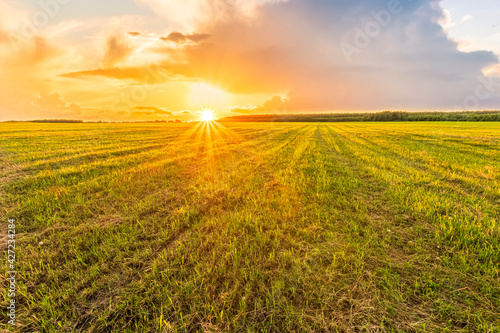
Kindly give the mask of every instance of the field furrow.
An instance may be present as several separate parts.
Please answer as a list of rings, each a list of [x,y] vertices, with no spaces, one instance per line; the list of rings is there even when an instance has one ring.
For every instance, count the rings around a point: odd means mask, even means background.
[[[19,332],[334,332],[381,331],[404,332],[438,331],[461,332],[496,332],[500,330],[500,227],[499,128],[497,124],[405,123],[228,123],[206,122],[185,124],[30,124],[22,128],[14,123],[2,124],[0,131],[1,218],[16,217],[20,247],[18,260],[20,303]]]

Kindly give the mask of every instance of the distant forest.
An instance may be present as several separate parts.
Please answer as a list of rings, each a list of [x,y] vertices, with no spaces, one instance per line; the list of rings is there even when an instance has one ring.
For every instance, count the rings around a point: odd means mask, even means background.
[[[451,112],[417,112],[395,111],[386,111],[375,113],[340,113],[318,114],[278,114],[256,115],[241,115],[222,118],[217,120],[219,122],[380,122],[403,121],[455,121],[478,122],[493,122],[500,121],[500,111],[473,111]],[[33,120],[24,122],[43,123],[85,123],[82,120],[60,119],[45,119],[43,120]],[[147,123],[170,122],[182,122],[179,120],[156,120],[154,121],[124,121],[121,123]],[[108,123],[104,121],[85,121],[86,123]],[[18,122],[16,121],[7,121],[10,122]]]
[[[42,120],[32,120],[27,122],[40,123],[84,123],[84,121],[82,120],[63,119],[62,119],[46,119]]]
[[[44,119],[40,120],[36,120],[18,121],[13,120],[7,121],[4,122],[15,122],[38,123],[72,123],[76,124],[85,123],[160,123],[158,122],[165,123],[174,123],[172,122],[179,123],[183,121],[177,120],[163,120],[141,121],[122,121],[118,122],[110,121],[101,121],[103,120],[95,121],[88,121],[68,119]]]
[[[376,113],[342,113],[320,114],[283,114],[261,115],[242,115],[223,118],[218,120],[220,122],[379,122],[402,121],[495,121],[500,121],[500,111],[480,111],[474,112],[470,111],[460,112],[415,112],[393,111],[387,111]]]

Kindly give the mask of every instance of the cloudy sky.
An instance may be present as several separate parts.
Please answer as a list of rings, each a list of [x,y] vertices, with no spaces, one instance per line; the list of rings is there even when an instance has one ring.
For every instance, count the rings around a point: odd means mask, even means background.
[[[217,117],[243,114],[281,112],[329,112],[397,110],[463,110],[500,109],[500,20],[500,0],[473,1],[467,0],[131,0],[0,0],[0,120],[18,119],[63,118],[90,120],[197,120],[202,110],[213,109]]]

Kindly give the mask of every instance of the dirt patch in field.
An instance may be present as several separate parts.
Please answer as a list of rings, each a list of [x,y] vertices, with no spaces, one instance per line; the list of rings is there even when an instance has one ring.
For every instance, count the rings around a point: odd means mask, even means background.
[[[114,216],[104,216],[99,218],[93,222],[90,222],[89,225],[97,227],[106,227],[114,225],[117,225],[123,222],[123,220],[120,216],[116,215],[112,215]]]
[[[2,222],[0,225],[0,247],[1,250],[7,250],[8,241],[7,228],[7,224]]]

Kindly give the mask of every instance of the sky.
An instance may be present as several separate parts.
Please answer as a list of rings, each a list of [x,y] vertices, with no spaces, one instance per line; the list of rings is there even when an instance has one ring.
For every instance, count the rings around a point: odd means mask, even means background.
[[[69,119],[120,121],[166,120],[198,120],[203,111],[213,111],[216,118],[241,114],[344,112],[395,110],[418,111],[451,111],[500,109],[500,0],[484,0],[477,2],[462,0],[125,0],[0,0],[0,120]]]

